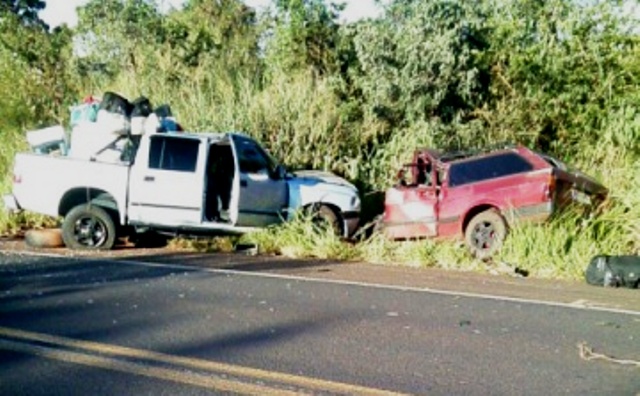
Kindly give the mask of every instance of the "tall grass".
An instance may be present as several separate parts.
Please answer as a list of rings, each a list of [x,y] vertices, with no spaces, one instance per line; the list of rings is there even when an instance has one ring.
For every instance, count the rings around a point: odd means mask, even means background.
[[[631,155],[620,149],[615,150],[610,146],[605,145],[603,150],[586,150],[582,161],[578,160],[587,172],[598,176],[609,189],[609,196],[598,212],[585,217],[580,212],[570,211],[544,225],[524,225],[513,228],[499,257],[503,260],[517,264],[529,270],[537,277],[554,278],[580,278],[590,258],[598,254],[640,254],[640,169],[640,162]]]
[[[257,245],[259,252],[263,254],[272,254],[281,255],[292,258],[308,258],[350,260],[358,259],[357,250],[350,244],[335,235],[331,229],[314,223],[310,217],[298,213],[293,220],[277,227],[271,227],[266,230],[247,234],[242,241]]]
[[[41,117],[34,117],[34,109],[40,108],[44,99],[37,97],[42,88],[40,79],[37,74],[29,73],[28,65],[15,56],[0,47],[0,91],[4,91],[0,97],[0,194],[8,193],[11,189],[13,181],[13,160],[16,152],[27,149],[26,130],[49,126],[56,122],[47,113]],[[40,216],[26,213],[14,214],[9,213],[4,210],[4,202],[0,200],[0,235],[9,236],[21,234],[26,229],[48,226],[54,220],[44,216]]]

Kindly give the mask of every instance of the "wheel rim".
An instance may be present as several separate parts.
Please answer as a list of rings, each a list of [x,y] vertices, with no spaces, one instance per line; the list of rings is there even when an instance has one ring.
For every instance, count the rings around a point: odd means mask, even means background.
[[[77,243],[86,247],[98,247],[103,245],[107,239],[108,233],[106,225],[96,217],[87,215],[79,218],[74,224],[74,229],[73,236]]]
[[[476,248],[482,250],[488,250],[492,248],[497,238],[497,234],[496,229],[493,223],[489,222],[481,222],[474,227],[473,234],[473,243]]]

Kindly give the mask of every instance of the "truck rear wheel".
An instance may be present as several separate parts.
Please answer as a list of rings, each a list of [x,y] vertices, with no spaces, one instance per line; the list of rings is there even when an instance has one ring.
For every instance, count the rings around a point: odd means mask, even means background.
[[[491,209],[479,213],[472,218],[465,230],[465,241],[470,252],[473,256],[479,259],[487,259],[494,255],[502,246],[507,232],[507,226],[505,220],[496,209]]]
[[[62,226],[62,237],[65,244],[69,249],[86,250],[109,250],[114,246],[116,238],[116,227],[113,219],[102,207],[86,204],[74,207],[65,217]]]

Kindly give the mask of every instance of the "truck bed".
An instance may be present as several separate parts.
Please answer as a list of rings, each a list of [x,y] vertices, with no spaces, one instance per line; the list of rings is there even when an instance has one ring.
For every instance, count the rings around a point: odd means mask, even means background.
[[[33,153],[20,153],[16,155],[14,166],[14,184],[13,193],[19,208],[52,216],[58,216],[60,204],[63,200],[63,194],[71,190],[82,189],[87,189],[108,191],[116,198],[119,206],[125,204],[129,173],[129,164],[123,163],[101,162],[62,156],[57,156]]]

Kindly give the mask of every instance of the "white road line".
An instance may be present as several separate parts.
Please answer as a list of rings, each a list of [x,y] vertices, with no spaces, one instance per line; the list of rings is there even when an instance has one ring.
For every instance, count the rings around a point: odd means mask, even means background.
[[[255,277],[330,284],[353,286],[386,290],[415,292],[457,297],[462,297],[536,305],[574,309],[601,312],[640,316],[640,311],[591,305],[586,300],[579,300],[571,303],[567,303],[534,299],[457,291],[444,290],[425,287],[419,287],[392,285],[344,280],[340,280],[292,275],[278,274],[263,272],[252,272],[236,270],[208,268],[187,265],[158,263],[120,259],[84,257],[80,256],[72,257],[45,253],[35,252],[34,256],[71,259],[98,262],[111,262],[136,266],[163,268],[239,276]],[[15,254],[17,253],[0,249],[0,253]],[[25,255],[31,255],[31,252],[20,252]]]

